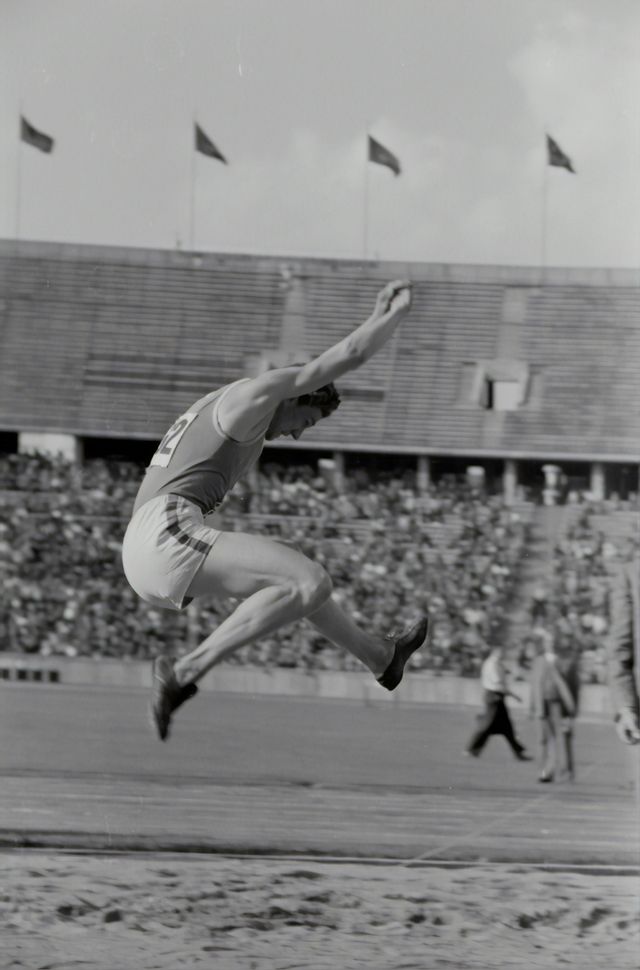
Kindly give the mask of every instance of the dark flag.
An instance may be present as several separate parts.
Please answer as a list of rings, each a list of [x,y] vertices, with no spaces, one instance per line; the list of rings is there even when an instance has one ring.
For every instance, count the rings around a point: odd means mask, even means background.
[[[54,139],[33,127],[25,118],[21,116],[20,121],[20,136],[22,141],[32,146],[45,153],[51,153],[54,146]]]
[[[221,161],[222,163],[227,164],[227,160],[197,123],[195,125],[195,146],[197,151],[207,156]]]
[[[548,163],[550,166],[566,168],[571,173],[576,174],[575,170],[569,157],[563,152],[555,141],[551,137],[547,135]]]
[[[401,167],[398,158],[384,146],[369,135],[368,140],[368,159],[372,162],[389,167],[397,177],[401,172]]]

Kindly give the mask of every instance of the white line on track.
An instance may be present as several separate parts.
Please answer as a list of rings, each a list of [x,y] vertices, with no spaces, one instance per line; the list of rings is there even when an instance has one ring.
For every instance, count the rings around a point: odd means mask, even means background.
[[[392,866],[404,861],[389,857],[275,853],[235,852],[179,852],[159,849],[145,850],[100,849],[29,847],[1,847],[0,856],[17,854],[21,857],[44,854],[65,856],[111,857],[157,859],[163,863],[172,860],[184,862],[210,862],[212,858],[233,860],[284,863],[295,865],[335,865]],[[462,869],[469,868],[516,869],[558,872],[592,873],[596,875],[640,876],[640,864],[626,865],[586,863],[494,861],[429,858],[419,858],[414,865],[423,868],[443,868]]]
[[[409,860],[403,860],[399,863],[404,866],[409,867],[429,859],[433,859],[442,853],[447,852],[458,845],[471,842],[473,844],[478,837],[485,833],[503,825],[508,821],[527,812],[533,807],[550,800],[554,794],[554,790],[551,788],[542,794],[528,798],[514,810],[500,815],[492,821],[476,828],[465,834],[440,846],[431,847],[421,854]],[[583,777],[591,773],[595,767],[593,763],[583,773]]]

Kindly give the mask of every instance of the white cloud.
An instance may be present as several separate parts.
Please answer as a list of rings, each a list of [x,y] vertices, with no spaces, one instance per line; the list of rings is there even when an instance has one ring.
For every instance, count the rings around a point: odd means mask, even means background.
[[[634,93],[640,88],[640,59],[629,38],[640,36],[621,23],[603,23],[565,7],[559,20],[541,26],[529,44],[514,54],[508,67],[521,89],[528,112],[492,155],[489,143],[478,146],[477,175],[468,170],[468,184],[474,186],[466,213],[454,204],[455,179],[446,186],[453,217],[462,221],[455,247],[465,261],[525,262],[536,263],[541,256],[542,217],[546,212],[547,262],[568,265],[637,265],[640,218],[637,172],[640,158]],[[577,166],[578,176],[547,166],[544,134],[548,129]],[[456,189],[465,195],[464,177],[456,173],[460,180]],[[491,187],[490,172],[496,181]]]

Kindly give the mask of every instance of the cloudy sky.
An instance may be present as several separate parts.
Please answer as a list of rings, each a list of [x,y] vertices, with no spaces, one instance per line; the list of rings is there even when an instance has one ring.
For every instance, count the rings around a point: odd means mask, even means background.
[[[549,266],[640,266],[640,4],[635,0],[0,0],[0,237],[151,247],[360,258],[539,265],[543,257]],[[19,142],[19,113],[56,140],[51,156]],[[399,157],[402,175],[366,161],[367,130]],[[548,130],[575,164],[577,175],[546,165],[545,134]],[[195,118],[229,161],[227,166],[193,151]]]

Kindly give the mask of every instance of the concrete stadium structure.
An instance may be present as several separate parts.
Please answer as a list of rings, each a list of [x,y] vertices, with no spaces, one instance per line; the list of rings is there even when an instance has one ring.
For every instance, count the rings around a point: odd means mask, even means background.
[[[414,462],[421,487],[444,471],[473,471],[514,499],[525,484],[552,505],[562,486],[590,491],[597,499],[615,492],[625,498],[637,493],[640,452],[640,274],[630,270],[529,268],[355,261],[164,251],[0,240],[0,439],[6,449],[60,451],[79,457],[98,441],[110,448],[155,442],[194,399],[219,385],[274,364],[305,359],[340,339],[369,314],[379,287],[392,278],[410,278],[415,284],[414,308],[398,334],[383,352],[339,383],[344,406],[297,442],[279,442],[277,446],[334,459],[337,471],[370,455]]]

